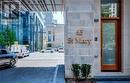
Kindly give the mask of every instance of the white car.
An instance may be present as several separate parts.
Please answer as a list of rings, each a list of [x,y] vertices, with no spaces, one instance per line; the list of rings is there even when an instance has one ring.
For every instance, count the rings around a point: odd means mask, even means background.
[[[63,47],[59,47],[58,50],[59,53],[64,53],[64,48]]]
[[[41,50],[42,53],[54,53],[54,49],[50,48],[45,49]]]
[[[24,53],[23,51],[24,57],[26,56],[29,56],[29,51],[27,49]]]
[[[14,53],[19,57],[23,57],[21,58],[28,56],[29,56],[29,51],[25,51],[23,52],[12,52]]]
[[[11,48],[11,52],[16,54],[18,57],[22,57],[22,58],[26,56],[29,56],[29,51],[28,51],[26,46],[24,45],[17,45],[19,46],[15,45],[12,45]]]

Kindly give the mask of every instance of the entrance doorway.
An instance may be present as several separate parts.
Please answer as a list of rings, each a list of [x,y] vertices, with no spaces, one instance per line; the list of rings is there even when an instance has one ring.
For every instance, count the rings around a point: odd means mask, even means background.
[[[102,15],[101,22],[101,70],[104,71],[120,71],[121,69],[121,9],[120,11],[121,4],[120,0],[111,0],[113,1],[107,0],[100,0],[102,1],[101,4],[101,17]]]

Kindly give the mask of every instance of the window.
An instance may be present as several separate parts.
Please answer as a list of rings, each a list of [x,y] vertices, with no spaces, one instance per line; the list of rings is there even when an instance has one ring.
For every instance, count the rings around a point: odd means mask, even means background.
[[[120,17],[120,0],[101,0],[101,16],[104,17]],[[115,15],[116,16],[113,15],[114,13]]]
[[[48,31],[48,34],[51,34],[51,31]]]
[[[8,54],[6,50],[1,50],[1,54]]]
[[[55,35],[53,33],[53,41],[55,41]]]
[[[104,71],[121,71],[121,10],[120,6],[121,8],[120,2],[121,4],[120,0],[101,0],[101,17],[102,15],[101,20],[101,70]]]
[[[53,37],[52,32],[50,31],[48,31],[48,42],[51,42]]]
[[[52,35],[48,35],[48,42],[51,42],[52,37],[50,36]]]

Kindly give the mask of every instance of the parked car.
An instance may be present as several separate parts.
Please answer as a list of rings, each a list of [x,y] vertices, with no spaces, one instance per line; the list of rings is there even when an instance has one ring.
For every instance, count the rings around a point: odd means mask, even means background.
[[[5,49],[0,49],[0,66],[4,66],[7,65],[11,67],[14,67],[15,63],[16,65],[17,59],[17,55],[9,52]]]
[[[11,52],[15,54],[19,57],[23,57],[22,58],[26,56],[29,56],[29,52],[26,47],[25,45],[19,45],[15,46],[17,45],[12,45],[11,48]]]
[[[21,52],[12,52],[15,54],[20,58],[22,58],[28,56],[29,56],[29,51],[22,51],[21,49]]]
[[[54,53],[54,49],[50,48],[45,49],[41,50],[42,53]]]
[[[63,47],[59,47],[58,50],[59,53],[64,53],[64,48]]]
[[[29,56],[30,53],[27,49],[24,53],[24,56]]]

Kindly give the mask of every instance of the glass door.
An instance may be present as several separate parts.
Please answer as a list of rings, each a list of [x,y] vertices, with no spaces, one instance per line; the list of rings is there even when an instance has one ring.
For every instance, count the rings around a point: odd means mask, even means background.
[[[116,50],[117,46],[117,42],[116,44],[117,40],[117,33],[116,35],[117,29],[118,28],[117,21],[115,20],[102,20],[102,62],[101,60],[102,64],[102,70],[118,70],[118,55],[116,54],[117,48]]]
[[[120,11],[121,13],[120,6],[121,8],[120,4],[121,4],[120,0],[101,0],[101,70],[104,71],[121,71],[121,15]]]

